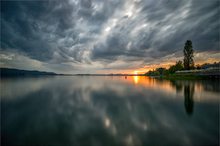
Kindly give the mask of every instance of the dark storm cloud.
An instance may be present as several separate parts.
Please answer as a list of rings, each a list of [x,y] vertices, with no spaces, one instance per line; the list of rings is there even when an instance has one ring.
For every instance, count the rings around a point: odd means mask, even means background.
[[[1,36],[1,49],[16,49],[22,53],[23,52],[32,58],[39,60],[48,60],[52,59],[53,51],[56,51],[56,46],[54,43],[58,37],[62,37],[67,29],[71,27],[71,19],[69,14],[71,14],[73,10],[67,3],[62,2],[58,3],[55,1],[6,1],[2,1],[1,4],[1,29],[2,27]]]
[[[182,51],[184,44],[187,39],[192,39],[195,51],[214,51],[219,50],[219,29],[220,23],[218,19],[219,13],[219,0],[202,1],[198,0],[185,1],[173,0],[104,0],[66,0],[60,1],[56,0],[34,1],[1,1],[1,51],[9,51],[13,50],[32,59],[49,63],[62,63],[69,62],[74,63],[71,65],[82,63],[87,65],[92,64],[96,67],[97,63],[104,65],[119,60],[126,62],[139,61],[137,60],[148,61],[154,59],[163,57],[170,54]]]
[[[56,54],[63,57],[62,61],[64,61],[68,58],[76,59],[77,61],[81,61],[78,51],[85,50],[84,49],[86,44],[90,41],[94,40],[94,35],[99,35],[98,33],[102,30],[102,26],[114,12],[115,9],[121,6],[122,1],[106,1],[105,3],[101,1],[96,1],[97,5],[93,5],[93,2],[90,0],[74,1],[66,1],[47,0],[43,1],[1,1],[1,29],[2,27],[1,36],[1,49],[15,49],[33,58],[38,60],[45,61],[52,60]],[[82,46],[81,50],[79,50],[77,46]],[[76,50],[72,50],[71,48],[77,48]],[[96,8],[100,6],[102,8]],[[84,46],[80,45],[84,43]]]
[[[93,52],[94,58],[101,58],[106,57],[108,60],[111,55],[113,60],[116,57],[122,55],[130,56],[149,57],[159,58],[165,55],[176,52],[181,51],[183,47],[186,40],[190,39],[193,41],[196,51],[218,50],[219,36],[218,30],[220,25],[218,20],[219,10],[219,1],[202,1],[202,4],[199,0],[189,1],[174,1],[169,0],[165,1],[142,1],[134,3],[135,10],[141,9],[142,10],[134,14],[129,18],[127,18],[126,23],[121,23],[121,29],[116,28],[118,33],[114,36],[110,35],[107,39],[104,46],[102,45]],[[141,24],[146,24],[146,27],[142,29],[135,36],[131,34],[134,29],[139,28],[143,25]],[[129,42],[133,42],[132,43],[130,51],[125,49]],[[115,38],[116,42],[110,41],[107,40],[114,38]]]

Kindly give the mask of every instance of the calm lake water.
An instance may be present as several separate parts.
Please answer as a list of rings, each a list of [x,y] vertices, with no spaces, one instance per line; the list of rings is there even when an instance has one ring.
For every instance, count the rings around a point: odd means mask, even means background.
[[[3,145],[55,145],[88,146],[92,145],[99,146],[130,145],[134,146],[143,145],[152,145],[156,146],[163,145],[184,145],[219,145],[219,100],[220,88],[218,80],[188,81],[171,81],[155,79],[147,77],[131,76],[126,77],[96,76],[57,76],[53,77],[2,79],[0,83],[1,95],[1,140]]]

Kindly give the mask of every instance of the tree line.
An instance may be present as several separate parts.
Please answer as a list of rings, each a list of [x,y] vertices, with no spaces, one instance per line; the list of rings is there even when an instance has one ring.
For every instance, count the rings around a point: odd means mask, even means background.
[[[194,65],[194,52],[192,42],[191,40],[187,40],[185,43],[184,49],[183,50],[183,54],[184,56],[183,61],[180,60],[176,62],[177,63],[171,66],[167,69],[162,67],[156,68],[155,70],[151,70],[146,73],[146,75],[153,76],[157,76],[173,74],[177,71],[185,70],[200,69],[205,68],[205,66],[211,66],[211,65],[215,66],[215,64],[220,64],[220,62],[218,63],[210,64],[206,63],[202,65]]]

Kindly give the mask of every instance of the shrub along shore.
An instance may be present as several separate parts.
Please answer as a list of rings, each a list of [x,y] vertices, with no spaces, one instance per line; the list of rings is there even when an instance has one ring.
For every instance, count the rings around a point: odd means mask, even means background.
[[[158,78],[171,79],[180,79],[184,80],[189,79],[216,79],[214,78],[220,79],[220,62],[216,63],[210,64],[207,63],[200,66],[198,64],[197,67],[191,70],[184,70],[183,66],[181,61],[178,61],[175,65],[172,66],[168,69],[164,68],[158,68],[152,71],[147,72],[145,75]]]

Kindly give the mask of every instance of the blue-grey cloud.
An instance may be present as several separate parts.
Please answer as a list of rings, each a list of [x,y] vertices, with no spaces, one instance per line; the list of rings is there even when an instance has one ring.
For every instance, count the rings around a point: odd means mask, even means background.
[[[128,62],[138,61],[142,64],[146,63],[154,59],[158,59],[173,53],[181,52],[185,42],[188,39],[192,39],[194,47],[197,52],[210,51],[219,51],[219,29],[220,23],[218,19],[220,0],[204,1],[192,0],[188,1],[168,0],[161,1],[159,0],[113,0],[109,1],[95,0],[67,0],[61,1],[55,0],[33,1],[18,1],[1,1],[1,51],[8,52],[16,52],[22,55],[41,62],[51,64],[60,64],[64,63],[71,64],[72,67],[81,65],[86,67],[92,64],[96,69],[107,68],[106,64],[120,60],[126,62],[123,66],[130,66]]]

